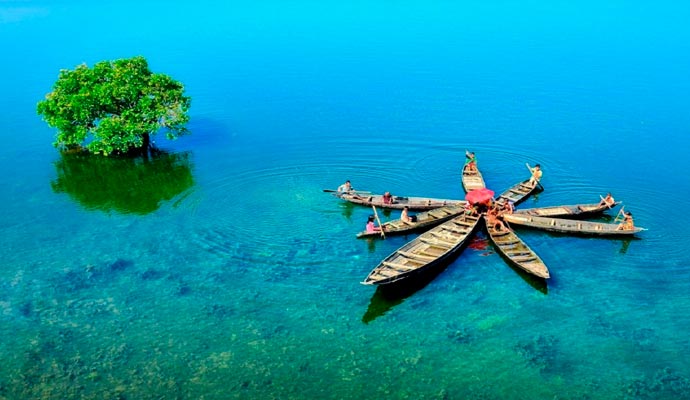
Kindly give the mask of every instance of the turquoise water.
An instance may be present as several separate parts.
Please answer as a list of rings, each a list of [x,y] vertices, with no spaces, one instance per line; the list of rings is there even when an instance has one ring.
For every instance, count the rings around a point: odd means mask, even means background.
[[[99,5],[73,1],[43,2],[0,2],[0,110],[0,203],[4,207],[0,219],[0,398],[190,398],[304,399],[308,398],[523,399],[690,399],[690,369],[684,355],[690,348],[690,261],[684,240],[689,234],[684,200],[690,192],[690,163],[687,158],[690,99],[690,8],[678,2],[433,2],[256,2],[251,5],[207,2],[122,2]],[[434,279],[396,297],[359,284],[373,266],[411,237],[372,241],[355,239],[371,210],[346,204],[324,192],[350,178],[356,188],[402,195],[461,198],[459,172],[466,148],[475,151],[488,186],[498,192],[527,176],[524,162],[543,165],[545,190],[518,207],[593,202],[610,190],[647,230],[634,240],[579,238],[527,230],[516,231],[548,264],[552,277],[545,285],[513,270],[488,245],[483,234]],[[35,104],[49,91],[61,67],[144,54],[153,69],[183,81],[192,100],[190,135],[173,142],[157,139],[167,154],[148,163],[62,157],[51,145],[55,133],[35,115]]]

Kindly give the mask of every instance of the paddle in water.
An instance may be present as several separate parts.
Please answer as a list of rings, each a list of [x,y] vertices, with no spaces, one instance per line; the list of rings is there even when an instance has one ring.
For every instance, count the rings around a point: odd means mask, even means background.
[[[530,167],[528,163],[526,163],[526,166],[530,172],[532,177],[540,187],[543,190],[545,190],[539,179],[538,179],[534,176],[534,172],[532,168]],[[537,166],[539,165],[538,163]],[[535,167],[536,169],[536,166]]]
[[[379,226],[382,238],[385,239],[385,235],[384,228],[379,218],[376,207],[373,205],[372,204],[372,208],[376,219]]]

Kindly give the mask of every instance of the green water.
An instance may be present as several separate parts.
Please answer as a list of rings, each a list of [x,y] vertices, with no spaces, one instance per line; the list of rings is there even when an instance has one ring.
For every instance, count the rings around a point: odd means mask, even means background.
[[[474,3],[257,3],[253,5],[202,3],[91,4],[0,2],[0,40],[3,50],[0,112],[0,234],[0,398],[342,399],[347,398],[473,399],[690,399],[690,370],[684,356],[688,349],[690,260],[684,249],[688,230],[682,201],[690,191],[687,160],[689,40],[688,8],[675,3],[646,4]],[[545,190],[518,207],[597,202],[609,190],[647,231],[630,240],[573,237],[517,228],[517,233],[548,265],[552,277],[545,284],[509,267],[480,233],[455,261],[413,288],[395,295],[359,283],[378,262],[414,236],[367,241],[355,238],[372,210],[347,204],[324,192],[350,178],[355,188],[398,195],[461,198],[460,171],[466,148],[475,152],[488,187],[498,192],[527,177],[526,163],[543,165]],[[91,159],[60,154],[51,146],[55,133],[35,115],[35,103],[47,93],[61,68],[138,54],[146,55],[152,69],[184,82],[193,101],[189,136],[173,142],[157,138],[164,154],[148,160]],[[399,217],[395,211],[381,214],[384,220]]]

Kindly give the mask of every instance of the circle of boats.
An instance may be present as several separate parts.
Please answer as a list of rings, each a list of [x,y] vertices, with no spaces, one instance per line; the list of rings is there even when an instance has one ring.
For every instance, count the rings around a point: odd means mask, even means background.
[[[403,245],[381,261],[366,277],[362,284],[386,286],[404,281],[411,277],[450,262],[467,244],[469,240],[479,228],[486,216],[467,214],[466,201],[436,198],[395,196],[392,203],[384,202],[382,195],[361,191],[338,192],[334,190],[323,190],[332,193],[341,199],[357,204],[392,209],[401,209],[407,206],[409,210],[421,211],[414,222],[407,222],[397,219],[381,224],[385,234],[392,235],[423,231],[419,236]],[[583,221],[579,218],[594,216],[617,206],[620,202],[608,205],[603,201],[599,203],[554,206],[515,210],[501,215],[505,228],[499,230],[489,224],[484,224],[489,237],[495,248],[508,262],[534,276],[545,279],[550,277],[549,270],[540,257],[517,236],[510,225],[516,225],[569,234],[604,236],[631,236],[645,229],[637,227],[625,230],[616,223]],[[510,200],[515,206],[540,189],[540,184],[532,185],[526,180],[515,184],[496,198],[495,203],[500,207]],[[471,171],[463,170],[462,181],[465,192],[485,188],[485,183],[479,169]],[[372,232],[363,231],[358,234],[357,238],[376,237],[382,234],[378,231]]]

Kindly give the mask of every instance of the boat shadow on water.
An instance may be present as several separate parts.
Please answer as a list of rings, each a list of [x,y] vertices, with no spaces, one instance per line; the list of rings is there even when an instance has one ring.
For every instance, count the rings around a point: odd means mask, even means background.
[[[484,251],[484,255],[496,254],[504,260],[508,267],[533,288],[546,295],[548,294],[548,289],[547,280],[529,273],[520,268],[516,267],[507,257],[503,256],[500,252],[496,251],[494,246],[488,239],[486,231],[482,231],[469,246],[476,251]],[[549,279],[553,282],[553,278]]]
[[[340,204],[341,210],[342,215],[349,221],[351,221],[354,210],[357,206],[355,204],[347,202],[345,202]]]
[[[548,287],[546,279],[533,275],[515,266],[510,262],[506,258],[506,264],[519,276],[528,284],[533,288],[538,291],[545,295],[548,295]],[[553,282],[553,277],[549,279]],[[500,256],[505,259],[502,255]]]
[[[391,285],[377,286],[366,311],[362,318],[362,322],[366,324],[383,315],[426,286],[445,270],[453,261],[450,261],[432,269],[416,275],[413,279],[408,279]]]
[[[548,231],[538,228],[526,226],[520,226],[515,229],[518,233],[522,230],[533,232],[541,232],[545,234],[549,237],[560,238],[568,237],[572,238],[602,240],[613,240],[625,242],[629,245],[629,242],[641,240],[643,239],[636,234],[632,235],[631,234],[621,235],[604,235],[582,234],[574,234],[571,232],[564,232]]]

